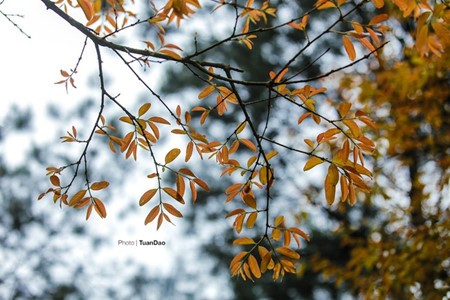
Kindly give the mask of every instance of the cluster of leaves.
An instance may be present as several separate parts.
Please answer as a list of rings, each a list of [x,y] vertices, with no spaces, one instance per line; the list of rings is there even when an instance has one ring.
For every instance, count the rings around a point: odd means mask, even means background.
[[[191,16],[202,6],[195,0],[169,0],[160,10],[151,2],[152,16],[140,20],[132,9],[134,1],[127,2],[116,0],[100,1],[78,0],[76,4],[69,0],[60,0],[55,3],[48,0],[40,0],[48,7],[84,34],[94,43],[98,60],[101,96],[98,117],[87,139],[79,140],[75,128],[61,139],[66,142],[86,143],[79,161],[63,167],[47,169],[52,188],[38,197],[53,193],[53,200],[77,208],[88,206],[87,219],[93,207],[101,217],[106,217],[106,211],[102,201],[93,196],[91,192],[108,187],[106,180],[90,184],[87,160],[88,150],[95,134],[107,137],[111,151],[117,153],[116,147],[128,158],[133,157],[136,161],[138,148],[148,154],[154,166],[148,178],[156,181],[156,187],[149,188],[140,198],[139,205],[146,205],[158,194],[159,202],[152,207],[145,220],[145,225],[157,219],[157,229],[165,221],[172,223],[169,216],[180,217],[184,215],[167,200],[186,203],[186,184],[189,183],[193,203],[197,198],[197,187],[208,190],[208,185],[187,167],[175,168],[172,163],[181,155],[181,148],[171,148],[162,160],[155,154],[154,147],[159,147],[160,125],[172,126],[169,135],[185,140],[185,163],[190,163],[195,148],[199,158],[207,155],[223,167],[222,176],[238,174],[236,181],[224,190],[227,204],[238,197],[241,207],[233,210],[226,216],[234,218],[233,226],[239,235],[244,229],[252,230],[258,220],[265,229],[258,238],[238,237],[233,244],[248,246],[249,250],[238,252],[230,264],[231,273],[246,279],[258,278],[268,270],[272,271],[274,280],[283,277],[285,273],[294,273],[300,256],[292,246],[294,240],[300,248],[300,238],[309,240],[308,235],[300,229],[290,225],[284,215],[272,216],[270,208],[275,203],[270,188],[275,184],[288,184],[277,181],[276,147],[307,157],[303,170],[307,171],[323,163],[328,165],[324,178],[325,200],[332,206],[340,190],[340,202],[356,203],[358,191],[367,193],[371,190],[365,180],[372,177],[370,170],[366,168],[364,155],[373,155],[376,145],[367,134],[368,130],[376,130],[375,124],[368,115],[348,102],[336,104],[333,112],[325,114],[319,109],[327,92],[317,81],[377,55],[384,44],[382,38],[389,28],[383,24],[388,18],[387,14],[378,14],[365,25],[352,19],[363,5],[372,5],[367,1],[358,2],[320,0],[303,14],[289,21],[278,20],[276,9],[267,0],[259,6],[250,0],[243,6],[234,2],[221,1],[212,11],[227,10],[235,13],[229,36],[207,47],[182,56],[177,52],[183,48],[172,43],[166,43],[166,29],[174,19],[179,27],[182,20]],[[280,70],[265,70],[257,81],[250,81],[234,74],[245,71],[236,66],[200,60],[202,54],[209,53],[229,42],[236,42],[236,51],[251,51],[259,34],[279,30],[302,31],[306,41],[284,64]],[[151,64],[150,59],[158,61],[172,61],[182,63],[191,74],[205,85],[198,93],[198,99],[204,104],[190,109],[182,108],[180,102],[174,110],[146,82],[135,69],[134,62],[144,65]],[[104,82],[101,46],[111,49],[152,97],[151,101],[141,105],[136,114],[131,113],[119,100],[119,96],[112,96]],[[352,62],[313,78],[303,78],[301,70],[290,68],[316,41],[342,34],[344,49]],[[280,101],[292,107],[290,119],[298,119],[297,126],[315,126],[320,130],[314,139],[304,139],[305,146],[285,144],[265,133],[271,125],[271,110]],[[161,46],[157,49],[154,40],[145,41],[146,49],[133,48],[114,42],[113,38],[122,34],[129,28],[140,25],[156,30],[156,39]],[[240,120],[232,129],[224,128],[220,141],[201,132],[201,127],[231,113],[239,116]],[[119,137],[114,127],[106,124],[103,109],[109,102],[126,114],[119,119],[122,126],[131,126],[131,130]],[[307,25],[319,11],[327,8],[334,12],[334,18],[323,31],[311,37]],[[266,104],[266,121],[262,129],[256,127],[250,108],[255,103]],[[69,190],[78,174],[78,170],[83,161],[86,187],[77,192],[69,199]],[[436,12],[429,25],[442,33],[442,17],[448,10],[434,6]],[[75,20],[63,11],[79,5],[87,20],[86,26]],[[267,94],[267,98],[258,100],[244,98],[246,87],[258,87]],[[427,40],[426,47],[417,42],[421,53],[440,52],[433,34]],[[68,185],[61,185],[60,173],[68,168],[75,168],[72,178]],[[358,57],[351,38],[357,39],[369,52]],[[152,103],[160,105],[166,113],[147,117]],[[59,83],[73,83],[72,78],[72,74],[61,70],[64,79]],[[277,18],[278,26],[266,27],[268,17]],[[201,113],[199,124],[194,125],[192,115]],[[335,27],[348,25],[353,28],[346,31],[337,31]],[[382,0],[373,0],[374,7],[382,8],[384,4]],[[432,17],[421,10],[415,15]],[[242,153],[251,155],[242,163]],[[393,2],[402,9],[404,2]],[[175,182],[170,182],[170,175],[175,175]],[[135,23],[128,24],[130,18],[135,18]]]

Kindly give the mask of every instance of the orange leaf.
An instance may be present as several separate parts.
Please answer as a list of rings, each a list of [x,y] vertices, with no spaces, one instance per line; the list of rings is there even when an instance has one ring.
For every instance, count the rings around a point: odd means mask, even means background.
[[[353,43],[349,37],[345,35],[342,37],[343,41],[344,48],[348,56],[351,61],[354,61],[356,57],[356,52]]]
[[[246,256],[248,252],[244,251],[239,253],[231,260],[230,264],[230,268],[234,265],[242,261],[242,259]]]
[[[237,238],[237,239],[233,241],[233,245],[246,245],[255,244],[254,240],[252,238],[246,237],[240,237],[242,238]]]
[[[79,202],[85,195],[87,190],[83,189],[84,190],[81,190],[74,195],[69,202],[69,206],[73,206]]]
[[[166,154],[165,160],[165,164],[167,164],[171,162],[177,158],[181,151],[180,149],[176,148],[175,148],[171,150]]]
[[[198,96],[198,99],[202,99],[206,97],[212,93],[215,89],[215,86],[214,85],[210,85],[208,86],[201,91]]]
[[[381,8],[384,6],[384,1],[382,0],[372,0],[372,1],[376,8],[380,9]]]
[[[309,158],[304,167],[303,170],[306,171],[311,169],[317,165],[323,163],[323,160],[320,158],[314,156],[310,158]]]
[[[267,252],[262,256],[261,265],[261,272],[265,273],[268,268],[272,259],[272,252]]]
[[[159,214],[159,215],[157,223],[157,229],[158,231],[163,221],[163,213]]]
[[[347,180],[345,176],[340,176],[340,180],[341,196],[341,202],[343,202],[348,198],[349,192],[348,184]]]
[[[257,261],[255,257],[254,257],[251,253],[248,258],[248,264],[252,273],[256,278],[260,278],[261,276],[261,272]]]
[[[92,189],[90,190],[100,190],[104,189],[109,186],[109,182],[105,181],[99,181],[101,182],[96,182],[92,184],[90,188]]]
[[[105,206],[101,200],[97,198],[93,198],[94,204],[95,202],[95,207],[94,207],[97,212],[101,218],[106,218],[107,215]]]
[[[305,239],[305,240],[310,241],[310,237],[305,232],[298,228],[294,227],[290,227],[288,230],[294,233],[299,235]]]
[[[149,202],[154,196],[156,193],[158,189],[154,188],[156,189],[151,189],[145,192],[141,197],[139,201],[139,205],[142,206]]]
[[[255,152],[257,151],[256,147],[253,142],[247,139],[240,139],[239,141],[242,143],[251,150]]]
[[[341,102],[339,105],[338,110],[339,114],[342,118],[346,116],[350,109],[352,104],[348,102]]]
[[[90,204],[88,207],[87,211],[86,212],[86,221],[88,220],[91,214],[93,206],[93,204]]]
[[[183,204],[185,203],[185,202],[182,196],[173,189],[169,187],[164,187],[163,190],[170,196],[179,202]]]
[[[90,0],[77,0],[78,4],[81,8],[82,9],[85,16],[88,21],[91,20],[94,14],[94,11],[93,6]]]
[[[194,181],[194,182],[202,188],[207,191],[209,191],[209,186],[205,183],[207,182],[205,182],[199,178],[196,178],[192,180]]]
[[[165,49],[163,49],[158,52],[165,55],[166,55],[177,60],[182,60],[182,57],[178,54],[175,52],[171,50]]]
[[[299,259],[300,257],[300,255],[298,253],[291,249],[287,247],[279,247],[275,249],[277,252],[287,257],[294,259]]]
[[[255,197],[251,194],[246,194],[243,196],[243,200],[246,205],[254,209],[256,209],[256,201]]]
[[[57,175],[53,175],[51,176],[50,177],[50,182],[55,186],[60,186],[60,181],[59,177],[55,176]]]
[[[150,121],[163,124],[170,125],[170,122],[163,118],[158,116],[154,116],[154,117],[149,118],[149,122]]]
[[[228,218],[235,215],[240,214],[245,212],[245,210],[241,208],[237,208],[239,209],[236,209],[230,212],[226,215],[226,218]]]
[[[150,211],[145,220],[145,225],[146,225],[154,220],[160,211],[160,207],[161,206],[157,205]]]
[[[389,15],[387,14],[380,14],[375,16],[370,20],[369,25],[373,25],[386,21],[389,17]],[[384,1],[382,0],[376,0],[379,1]]]
[[[163,203],[164,208],[171,214],[176,217],[182,218],[183,217],[182,213],[173,206],[171,204],[167,203]]]
[[[359,137],[361,135],[361,131],[359,127],[356,123],[355,121],[346,119],[347,120],[343,120],[343,123],[349,128],[351,132],[354,137]]]
[[[258,213],[256,212],[252,212],[249,216],[247,220],[246,226],[250,229],[251,227],[252,229],[257,219]]]
[[[187,146],[186,149],[185,162],[188,162],[191,157],[192,156],[194,143],[191,141],[190,141]]]

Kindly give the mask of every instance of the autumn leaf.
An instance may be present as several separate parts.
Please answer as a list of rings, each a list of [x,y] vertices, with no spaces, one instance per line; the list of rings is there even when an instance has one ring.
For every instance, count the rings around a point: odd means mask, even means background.
[[[109,186],[109,182],[105,181],[99,181],[101,182],[96,182],[92,184],[91,184],[90,188],[92,189],[90,190],[101,190],[107,188]]]
[[[179,218],[183,217],[182,213],[173,206],[170,204],[165,202],[164,204],[163,202],[163,207],[172,215]]]
[[[165,157],[165,164],[167,164],[171,162],[177,158],[181,151],[180,149],[176,148],[174,148],[167,153]]]
[[[145,103],[139,108],[138,113],[138,117],[141,117],[143,115],[150,109],[151,105],[150,103]]]
[[[309,158],[304,167],[303,170],[306,171],[311,169],[317,165],[323,163],[323,160],[320,158],[314,156],[310,158]]]
[[[233,245],[246,245],[255,244],[254,240],[248,237],[240,237],[242,238],[238,238],[233,241]]]
[[[257,261],[255,257],[254,257],[251,253],[248,258],[248,264],[252,273],[256,278],[260,278],[261,276],[261,272]]]
[[[325,193],[327,202],[329,205],[333,204],[335,196],[335,193],[336,185],[339,179],[339,173],[337,168],[335,165],[331,164],[328,169],[328,170],[325,181]]]
[[[254,209],[256,209],[256,201],[255,197],[251,194],[246,194],[243,196],[243,200],[246,205]]]
[[[93,198],[94,204],[95,204],[94,208],[98,214],[101,218],[106,218],[107,215],[105,206],[101,200],[97,198]]]
[[[157,193],[158,189],[154,188],[156,189],[151,189],[145,192],[141,197],[139,201],[139,205],[142,206],[149,202],[154,196]]]
[[[78,4],[81,8],[87,20],[89,21],[93,18],[94,14],[94,11],[93,6],[90,0],[77,0]]]
[[[161,206],[157,205],[150,211],[146,218],[144,224],[145,222],[145,226],[146,225],[154,220],[159,213],[160,211],[160,207]]]
[[[351,61],[354,61],[356,57],[356,52],[353,43],[348,36],[344,35],[343,34],[342,40],[343,38],[343,42],[344,48],[348,56]]]
[[[201,91],[198,96],[198,99],[202,99],[208,96],[215,90],[215,86],[214,85],[210,85],[208,86]]]
[[[279,247],[274,250],[281,254],[287,257],[294,259],[299,259],[300,257],[300,255],[298,253],[287,247]]]

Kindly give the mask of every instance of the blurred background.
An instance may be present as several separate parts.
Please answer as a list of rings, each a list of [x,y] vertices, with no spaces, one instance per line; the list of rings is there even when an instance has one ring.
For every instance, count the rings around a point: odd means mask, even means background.
[[[347,71],[313,84],[329,86],[331,100],[323,98],[320,110],[327,111],[339,101],[359,101],[359,108],[368,111],[379,127],[378,133],[366,133],[377,142],[379,153],[367,162],[374,171],[372,194],[358,194],[358,202],[353,208],[345,204],[325,205],[320,174],[305,176],[302,170],[306,158],[278,149],[279,184],[275,185],[273,211],[285,213],[312,237],[300,250],[302,258],[298,273],[275,283],[269,275],[253,283],[229,276],[228,263],[239,249],[230,246],[235,236],[230,221],[223,217],[235,207],[225,204],[223,190],[231,184],[232,177],[221,177],[213,162],[200,162],[192,167],[193,172],[208,182],[212,192],[200,193],[196,205],[188,204],[181,208],[185,218],[176,221],[176,227],[165,223],[158,232],[153,223],[145,227],[143,221],[148,212],[137,204],[139,197],[148,187],[149,162],[142,158],[136,162],[111,154],[105,142],[98,138],[91,146],[89,158],[90,175],[112,183],[104,198],[109,217],[102,220],[95,215],[86,223],[84,211],[58,207],[49,196],[37,202],[37,196],[49,187],[44,168],[55,165],[64,165],[78,159],[82,149],[74,145],[60,144],[59,139],[73,124],[81,134],[88,132],[97,112],[100,94],[94,49],[89,44],[75,79],[76,89],[52,84],[60,79],[59,70],[73,68],[83,47],[84,37],[37,1],[0,1],[0,12],[8,15],[27,35],[22,34],[11,22],[1,16],[0,79],[2,109],[0,115],[0,299],[375,299],[450,299],[449,164],[450,126],[449,54],[445,52],[440,59],[420,58],[411,50],[404,48],[410,44],[410,23],[394,18],[388,22],[395,28],[387,37],[391,40],[380,59],[366,61]],[[257,78],[271,70],[279,70],[285,59],[306,41],[302,34],[288,29],[259,36],[251,53],[244,46],[237,52],[235,44],[226,44],[201,59],[219,61],[246,69],[245,79]],[[198,105],[196,92],[204,86],[179,64],[152,65],[141,74],[172,108],[181,100],[185,107]],[[210,18],[210,2],[202,1],[206,8],[193,16],[193,25],[179,30],[169,27],[168,39],[176,40],[188,54],[193,42],[183,37],[197,35],[199,49],[228,35],[225,9],[215,13],[221,18]],[[324,39],[290,68],[304,70],[302,77],[309,78],[339,67],[347,61],[340,40]],[[120,102],[132,111],[151,98],[130,76],[123,76],[126,68],[104,49],[107,88],[120,96]],[[301,144],[304,138],[315,133],[291,123],[289,107],[276,102],[268,135],[278,140]],[[296,2],[279,0],[270,2],[283,20],[289,20],[313,6],[313,1]],[[220,136],[220,132],[238,121],[238,115],[228,114],[213,126],[198,127],[212,136]],[[140,239],[165,241],[163,246],[136,247],[119,245],[120,240],[135,241]],[[325,10],[309,25],[312,36],[318,34],[331,17]],[[252,106],[252,116],[258,126],[264,126],[266,104]],[[137,45],[155,32],[135,31],[122,42]],[[359,11],[361,22],[367,22],[376,13],[368,6]],[[248,100],[264,98],[258,88],[248,88],[244,92]],[[106,108],[105,115],[111,122],[122,114],[112,106]],[[160,143],[161,155],[175,141],[165,138]],[[327,52],[317,63],[312,64],[319,54]]]

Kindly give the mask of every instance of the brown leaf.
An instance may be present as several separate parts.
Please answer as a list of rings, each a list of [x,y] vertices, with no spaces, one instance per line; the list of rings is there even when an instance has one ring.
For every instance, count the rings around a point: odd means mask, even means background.
[[[176,217],[182,218],[183,217],[182,213],[173,206],[171,204],[167,203],[163,203],[163,207],[172,215]]]
[[[99,181],[101,182],[96,182],[92,184],[90,188],[92,189],[90,190],[100,190],[104,189],[109,186],[109,182],[105,181]]]
[[[153,208],[152,209],[147,216],[145,220],[145,225],[146,225],[154,220],[160,211],[160,206],[158,205]]]
[[[139,201],[139,205],[142,206],[149,202],[154,196],[157,193],[158,189],[154,188],[147,191],[142,195]]]

